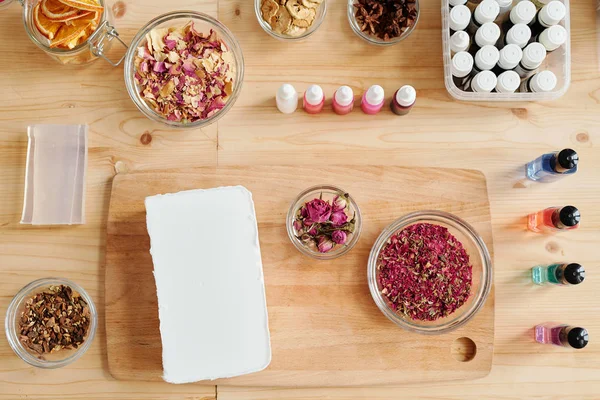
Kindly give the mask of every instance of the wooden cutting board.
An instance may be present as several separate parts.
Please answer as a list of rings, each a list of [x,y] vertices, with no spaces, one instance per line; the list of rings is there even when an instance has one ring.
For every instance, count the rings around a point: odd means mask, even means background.
[[[338,166],[325,168],[271,166],[181,170],[168,172],[120,174],[114,179],[108,220],[106,266],[106,321],[109,370],[116,379],[160,381],[162,372],[162,359],[156,293],[145,218],[144,197],[151,195],[191,189],[243,184],[253,193],[259,227],[272,346],[272,362],[265,371],[240,377],[215,381],[220,384],[247,386],[337,386],[393,384],[479,378],[488,374],[492,364],[494,332],[494,289],[476,317],[459,330],[440,336],[426,336],[408,332],[396,326],[381,313],[371,298],[367,282],[367,260],[371,247],[382,230],[396,219],[412,211],[434,209],[451,212],[471,223],[484,239],[491,253],[493,249],[489,204],[485,177],[480,172],[471,170],[386,167],[378,166],[356,167]],[[324,183],[335,184],[352,194],[363,212],[363,233],[357,246],[344,257],[331,261],[316,261],[300,254],[289,241],[284,224],[288,208],[299,192],[310,186]]]

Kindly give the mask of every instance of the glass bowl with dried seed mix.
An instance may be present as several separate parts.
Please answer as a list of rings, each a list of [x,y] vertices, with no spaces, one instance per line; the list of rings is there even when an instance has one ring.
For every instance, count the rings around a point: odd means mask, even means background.
[[[328,185],[322,185],[309,188],[301,193],[292,204],[288,212],[286,222],[288,236],[296,248],[305,255],[320,260],[328,260],[337,258],[349,252],[358,241],[362,228],[362,218],[360,210],[353,198],[345,191],[337,187]]]
[[[277,39],[285,41],[299,41],[305,39],[314,33],[321,26],[327,12],[327,0],[255,0],[255,13],[260,25],[268,34]]]
[[[420,14],[419,0],[348,0],[348,10],[347,14],[350,25],[353,31],[360,37],[371,44],[382,46],[387,46],[396,44],[405,39],[413,32],[417,25]]]
[[[140,30],[134,38],[126,55],[124,71],[127,90],[134,103],[141,112],[150,119],[167,125],[174,128],[200,128],[215,122],[229,111],[237,99],[241,91],[244,74],[244,62],[241,49],[236,39],[226,26],[206,14],[190,11],[176,11],[157,17]]]
[[[32,282],[19,291],[8,306],[5,322],[5,332],[10,346],[19,357],[32,366],[49,369],[58,368],[68,365],[83,355],[89,348],[94,338],[97,327],[97,311],[91,298],[83,288],[71,281],[63,278],[44,278]]]
[[[492,287],[492,265],[490,255],[483,240],[473,227],[458,217],[442,211],[420,211],[402,217],[383,230],[373,246],[368,260],[368,281],[371,294],[377,306],[388,319],[405,329],[418,333],[431,335],[446,333],[463,326],[482,308]]]

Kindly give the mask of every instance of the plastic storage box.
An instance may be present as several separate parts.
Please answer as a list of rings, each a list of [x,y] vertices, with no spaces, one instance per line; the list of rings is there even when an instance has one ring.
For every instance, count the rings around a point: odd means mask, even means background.
[[[539,70],[549,70],[555,73],[558,81],[555,90],[551,92],[539,93],[483,93],[467,92],[457,87],[453,81],[451,66],[450,34],[449,23],[449,0],[442,0],[442,35],[445,85],[449,94],[457,100],[466,101],[536,101],[553,100],[558,98],[565,94],[569,87],[571,80],[571,52],[570,13],[569,0],[561,0],[564,4],[567,10],[566,17],[560,24],[565,27],[568,33],[568,37],[566,43],[558,49],[549,54]],[[514,0],[513,4],[518,3],[518,0]]]

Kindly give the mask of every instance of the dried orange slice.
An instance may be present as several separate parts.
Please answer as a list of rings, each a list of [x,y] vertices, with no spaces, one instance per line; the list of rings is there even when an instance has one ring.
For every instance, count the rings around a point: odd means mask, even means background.
[[[35,7],[33,11],[33,20],[36,27],[40,33],[52,41],[56,36],[63,24],[59,22],[53,21],[49,19],[42,13],[40,7],[39,2]]]
[[[51,20],[58,22],[62,22],[67,21],[73,19],[79,18],[89,13],[89,11],[80,10],[65,5],[61,3],[57,0],[42,0],[40,4],[41,4],[41,10],[46,17]]]
[[[77,9],[91,11],[103,11],[103,7],[95,0],[58,0],[63,4]]]
[[[82,18],[71,21],[67,24],[63,24],[61,28],[56,35],[54,39],[51,43],[50,47],[68,47],[68,45],[78,41],[83,35],[86,35],[87,29],[91,27],[93,23],[95,16],[92,15],[85,18]]]

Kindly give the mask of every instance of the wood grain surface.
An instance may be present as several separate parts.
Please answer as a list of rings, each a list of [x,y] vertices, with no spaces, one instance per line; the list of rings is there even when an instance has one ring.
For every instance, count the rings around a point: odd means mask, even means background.
[[[227,167],[199,169],[167,173],[141,173],[119,174],[114,179],[110,203],[107,232],[105,303],[109,371],[115,378],[125,380],[162,380],[162,354],[152,260],[150,256],[144,200],[147,196],[201,188],[242,185],[252,191],[258,222],[271,336],[272,358],[270,366],[264,371],[231,379],[217,380],[217,384],[264,386],[354,386],[422,381],[478,378],[488,374],[492,364],[494,333],[494,290],[476,317],[465,326],[447,335],[427,336],[406,332],[393,324],[378,310],[370,295],[366,277],[366,268],[371,247],[382,230],[399,217],[418,210],[443,210],[464,218],[482,235],[492,255],[493,250],[486,180],[480,172],[467,170],[385,167],[280,167]],[[289,206],[303,189],[325,183],[334,183],[352,195],[362,211],[363,230],[358,243],[350,253],[336,260],[319,262],[304,256],[293,247],[287,236],[285,221]],[[475,358],[467,362],[458,361],[452,353],[454,342],[461,343],[471,339],[476,345]],[[191,318],[198,317],[191,307]]]
[[[489,377],[472,381],[348,389],[252,389],[187,385],[114,381],[108,374],[104,310],[100,309],[100,330],[89,352],[72,366],[52,371],[35,370],[16,358],[5,340],[0,340],[0,399],[211,399],[296,399],[490,399],[597,400],[600,392],[600,346],[595,338],[600,330],[600,309],[597,244],[600,240],[600,150],[600,77],[595,0],[571,0],[572,84],[566,95],[557,101],[540,103],[460,103],[452,100],[443,86],[440,1],[421,0],[421,16],[418,27],[408,41],[387,49],[366,46],[351,31],[345,19],[345,1],[330,0],[328,16],[319,31],[307,41],[293,46],[270,39],[257,23],[250,0],[122,0],[114,23],[126,43],[150,18],[175,9],[192,9],[218,16],[239,38],[247,62],[244,87],[235,108],[217,124],[197,131],[173,131],[145,119],[130,101],[124,86],[122,68],[112,68],[101,62],[79,67],[62,67],[43,55],[24,32],[18,3],[0,11],[0,49],[4,58],[0,80],[0,271],[0,316],[4,315],[12,296],[27,283],[40,277],[58,275],[72,279],[85,287],[99,304],[104,303],[104,262],[106,225],[111,184],[115,171],[144,171],[220,165],[295,165],[326,166],[331,164],[382,165],[469,168],[484,171],[488,182],[495,248],[496,328],[494,363]],[[90,127],[87,191],[87,224],[81,227],[35,228],[18,225],[23,199],[27,125],[34,123],[87,123]],[[300,92],[313,82],[322,84],[329,98],[337,86],[345,83],[362,90],[372,84],[382,83],[389,94],[403,83],[416,86],[419,102],[409,116],[398,118],[387,112],[371,118],[357,112],[341,118],[328,112],[314,117],[299,112],[286,118],[275,111],[273,97],[276,87],[284,81],[292,82]],[[522,181],[522,165],[542,153],[570,146],[579,151],[582,161],[579,173],[556,184],[525,186]],[[547,206],[572,203],[581,209],[584,220],[580,230],[553,236],[531,235],[524,230],[524,215]],[[585,325],[593,337],[587,349],[577,352],[534,344],[528,332],[537,322],[556,321]],[[585,284],[573,289],[533,287],[526,276],[531,265],[572,260],[583,264],[590,270]]]

